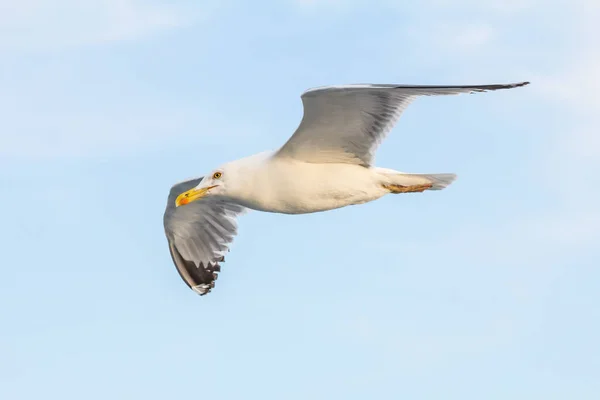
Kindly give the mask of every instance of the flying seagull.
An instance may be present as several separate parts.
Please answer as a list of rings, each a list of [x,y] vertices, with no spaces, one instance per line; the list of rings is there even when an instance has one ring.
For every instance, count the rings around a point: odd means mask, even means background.
[[[298,214],[319,212],[373,201],[387,194],[409,193],[443,189],[455,180],[456,175],[451,173],[431,174],[406,173],[373,166],[374,154],[378,146],[395,124],[406,107],[418,96],[445,95],[481,92],[525,86],[530,82],[463,86],[432,86],[377,84],[364,84],[321,87],[307,90],[302,96],[304,114],[300,124],[294,133],[282,147],[275,151],[261,153],[223,164],[205,176],[175,184],[170,191],[164,217],[165,231],[173,261],[184,282],[199,295],[207,295],[214,286],[225,255],[237,231],[236,217],[248,209],[285,214]]]

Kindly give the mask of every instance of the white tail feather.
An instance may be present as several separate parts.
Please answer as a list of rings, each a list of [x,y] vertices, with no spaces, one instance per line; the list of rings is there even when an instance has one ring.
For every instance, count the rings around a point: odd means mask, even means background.
[[[445,188],[455,181],[457,177],[456,174],[448,173],[442,173],[438,174],[406,174],[415,177],[423,178],[432,183],[433,185],[429,190],[441,190]]]
[[[457,178],[456,174],[449,173],[431,174],[419,174],[405,173],[383,168],[377,168],[376,171],[386,177],[386,183],[404,186],[424,185],[429,183],[433,186],[427,190],[442,190],[448,186]]]

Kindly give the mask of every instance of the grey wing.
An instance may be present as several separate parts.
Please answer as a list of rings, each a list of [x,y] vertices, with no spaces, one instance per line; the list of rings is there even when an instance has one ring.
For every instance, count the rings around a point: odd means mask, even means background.
[[[375,150],[395,124],[407,106],[418,96],[445,95],[480,92],[502,89],[507,89],[527,85],[529,81],[511,84],[476,85],[468,86],[438,86],[392,85],[387,84],[379,85],[366,84],[360,85],[330,86],[308,90],[302,96],[304,114],[300,125],[292,136],[276,154],[280,157],[289,157],[307,162],[324,163],[351,163],[367,166],[372,164]]]
[[[218,274],[221,268],[219,263],[224,261],[224,256],[237,232],[237,224],[236,217],[245,211],[245,208],[236,204],[220,200],[201,200],[176,208],[174,204],[177,195],[197,185],[203,178],[199,178],[173,186],[164,215],[164,225],[171,255],[174,263],[181,277],[190,288],[202,296],[209,293],[214,287]]]

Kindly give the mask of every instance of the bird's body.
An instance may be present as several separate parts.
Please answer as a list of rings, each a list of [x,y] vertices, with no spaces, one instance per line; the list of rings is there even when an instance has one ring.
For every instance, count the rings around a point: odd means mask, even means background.
[[[512,88],[526,85],[526,83],[503,85],[451,86],[373,85],[358,85],[336,86],[312,89],[303,94],[304,116],[300,125],[290,139],[277,151],[260,153],[224,164],[203,177],[183,182],[172,187],[164,217],[165,230],[173,260],[181,276],[188,286],[201,295],[207,294],[213,287],[222,262],[237,231],[236,217],[247,209],[284,214],[300,214],[320,212],[373,201],[389,193],[408,193],[444,189],[457,177],[452,173],[432,174],[407,173],[373,166],[374,152],[409,103],[419,96],[446,95]]]
[[[222,167],[231,171],[240,171],[240,179],[235,179],[236,184],[228,190],[227,199],[253,210],[287,214],[300,214],[318,212],[363,203],[377,199],[390,192],[381,185],[388,182],[386,176],[379,173],[377,168],[365,167],[354,164],[331,163],[327,164],[318,164],[283,158],[275,157],[273,152],[259,154],[235,161],[230,165],[226,164]],[[237,172],[230,172],[230,176]]]

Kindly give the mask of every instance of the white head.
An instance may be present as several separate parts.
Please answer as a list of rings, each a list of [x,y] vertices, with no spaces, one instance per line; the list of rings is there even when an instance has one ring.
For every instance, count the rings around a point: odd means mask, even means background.
[[[203,198],[217,196],[240,201],[248,197],[250,193],[260,190],[260,185],[257,185],[257,178],[261,176],[265,175],[265,168],[268,170],[271,152],[264,152],[226,163],[205,176],[196,187],[181,194],[177,197],[175,203],[176,207],[190,203]],[[258,182],[264,180],[258,179]]]
[[[231,177],[236,175],[236,169],[229,164],[225,164],[204,177],[197,186],[181,194],[176,198],[175,203],[176,207],[182,206],[203,198],[210,196],[227,196],[231,192],[232,182],[235,180]]]

